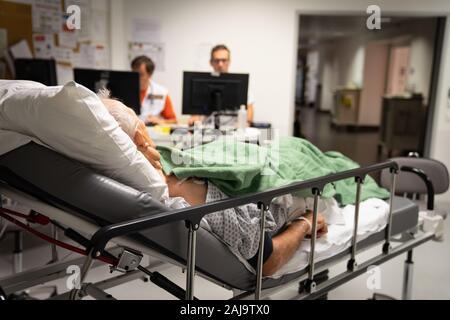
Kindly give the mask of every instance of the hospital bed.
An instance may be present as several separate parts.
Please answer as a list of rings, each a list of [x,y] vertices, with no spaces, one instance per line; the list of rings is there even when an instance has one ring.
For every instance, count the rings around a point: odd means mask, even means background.
[[[373,165],[300,182],[259,193],[219,201],[201,206],[172,211],[152,199],[149,194],[138,191],[99,174],[82,164],[35,143],[30,143],[0,157],[0,195],[13,199],[33,209],[28,222],[21,225],[26,228],[36,224],[52,223],[62,229],[67,237],[79,244],[76,249],[65,243],[57,243],[87,256],[76,260],[81,264],[80,286],[56,298],[78,299],[88,295],[100,299],[114,299],[104,291],[115,285],[146,276],[157,285],[180,299],[195,299],[194,275],[198,275],[233,292],[233,299],[264,299],[296,282],[300,284],[300,292],[291,298],[312,300],[367,271],[369,267],[381,264],[403,253],[407,253],[403,291],[403,299],[411,298],[413,249],[434,238],[436,234],[432,231],[422,232],[418,221],[419,207],[413,201],[395,194],[411,193],[426,194],[430,212],[434,209],[434,195],[445,192],[449,184],[448,172],[444,165],[434,160],[401,158]],[[250,203],[258,204],[261,211],[261,230],[265,228],[265,213],[274,198],[300,190],[310,189],[314,195],[313,228],[308,266],[300,271],[276,279],[262,277],[263,250],[259,251],[256,274],[250,272],[226,246],[208,231],[200,227],[201,218],[206,214]],[[355,204],[355,227],[350,248],[330,258],[319,262],[315,260],[316,224],[318,203],[323,189],[328,184],[343,179],[356,179],[357,185]],[[362,183],[367,175],[382,171],[382,183],[390,188],[389,215],[386,228],[361,241],[356,239]],[[20,290],[63,276],[68,277],[64,269],[75,262],[61,262],[27,271],[0,280],[0,299]],[[108,263],[113,270],[124,272],[119,276],[94,284],[85,282],[90,269],[99,263]],[[158,272],[162,262],[181,267],[186,273],[186,285],[183,289]],[[347,270],[336,276],[318,285],[315,280],[317,274],[341,261],[347,261]],[[358,261],[358,253],[383,243],[382,252],[366,261]],[[11,222],[20,223],[15,220],[13,212],[3,209],[0,213]],[[141,261],[143,253],[155,259],[149,266],[142,266]],[[49,241],[53,240],[48,237],[37,234]]]

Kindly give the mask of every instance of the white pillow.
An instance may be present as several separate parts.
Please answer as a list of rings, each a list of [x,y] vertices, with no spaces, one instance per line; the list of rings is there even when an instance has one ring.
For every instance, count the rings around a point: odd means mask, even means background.
[[[162,178],[137,148],[131,139],[119,126],[117,122],[110,114],[96,94],[84,87],[72,81],[63,86],[47,87],[37,83],[28,81],[0,81],[0,128],[20,133],[28,136],[35,137],[59,153],[84,163],[103,174],[138,190],[148,192],[156,199],[161,201],[168,198],[168,189]]]

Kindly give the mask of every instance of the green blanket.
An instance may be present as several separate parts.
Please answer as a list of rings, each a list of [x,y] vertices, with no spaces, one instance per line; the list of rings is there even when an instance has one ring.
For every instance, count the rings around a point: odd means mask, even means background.
[[[322,152],[307,140],[291,137],[278,139],[279,142],[266,147],[261,147],[254,144],[241,143],[226,138],[185,151],[167,147],[157,147],[162,157],[161,162],[166,175],[173,174],[180,179],[191,177],[207,178],[229,196],[234,196],[263,191],[296,182],[323,176],[342,171],[357,168],[358,164],[338,152]],[[326,198],[333,197],[343,205],[355,203],[356,185],[354,178],[340,181],[326,185],[322,196]],[[389,191],[379,187],[371,177],[367,176],[362,188],[361,201],[372,197],[384,199],[389,198]],[[305,197],[311,196],[311,190],[304,190],[296,193],[296,196]]]

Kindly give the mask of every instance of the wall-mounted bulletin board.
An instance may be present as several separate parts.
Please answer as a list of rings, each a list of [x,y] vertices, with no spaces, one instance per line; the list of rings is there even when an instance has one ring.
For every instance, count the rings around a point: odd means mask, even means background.
[[[11,79],[11,73],[7,66],[4,51],[10,46],[24,39],[25,39],[32,50],[32,15],[31,6],[27,5],[4,1],[0,1],[0,78]]]
[[[32,53],[34,58],[49,59],[55,59],[57,63],[57,76],[59,85],[73,79],[73,68],[110,69],[110,54],[109,45],[110,41],[109,22],[109,15],[110,9],[108,0],[12,0],[6,1],[0,0],[0,51],[5,51],[2,47],[2,36],[6,37],[7,47],[10,47],[25,39]],[[66,25],[68,16],[66,9],[71,5],[76,5],[80,8],[81,18],[80,30],[69,30]],[[3,77],[10,78],[11,74],[7,69]],[[2,77],[0,64],[0,79]],[[0,52],[0,61],[3,57]]]

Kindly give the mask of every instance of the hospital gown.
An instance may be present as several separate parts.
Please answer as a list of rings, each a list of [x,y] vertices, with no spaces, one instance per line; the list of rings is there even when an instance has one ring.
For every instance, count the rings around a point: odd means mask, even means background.
[[[212,213],[205,216],[203,220],[212,232],[228,245],[233,252],[237,252],[244,258],[248,260],[255,256],[259,250],[260,228],[260,210],[256,204],[247,204],[238,207]],[[292,219],[292,211],[303,212],[312,209],[313,200],[309,198],[305,199],[292,197],[290,195],[274,199],[266,213],[266,232],[271,236],[276,235],[284,225]],[[206,204],[228,198],[220,189],[210,182],[208,182]]]

